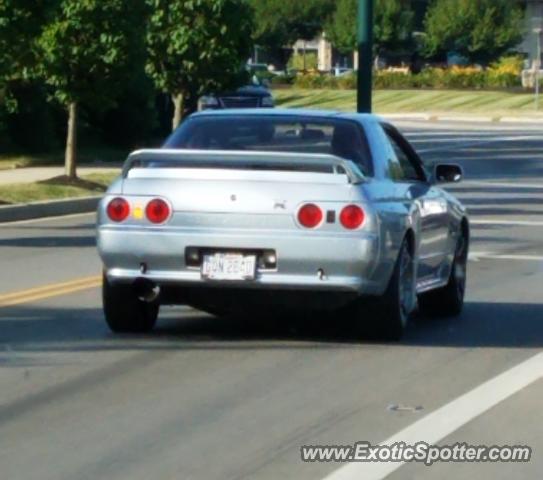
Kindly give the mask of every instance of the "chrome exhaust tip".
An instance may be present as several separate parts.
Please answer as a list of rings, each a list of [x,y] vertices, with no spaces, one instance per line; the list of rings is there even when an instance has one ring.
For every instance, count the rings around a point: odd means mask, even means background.
[[[143,278],[139,278],[134,281],[133,286],[135,292],[139,300],[147,303],[151,303],[155,302],[158,298],[160,294],[160,287],[150,280]]]

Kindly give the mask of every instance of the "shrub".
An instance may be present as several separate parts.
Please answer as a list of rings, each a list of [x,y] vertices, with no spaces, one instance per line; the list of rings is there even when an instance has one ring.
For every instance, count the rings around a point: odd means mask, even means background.
[[[282,74],[280,75],[273,75],[270,81],[271,85],[292,85],[295,81],[296,77],[295,75],[287,74]]]
[[[356,89],[357,78],[355,74],[346,75],[338,77],[328,74],[309,73],[311,74],[301,74],[297,75],[294,81],[294,86],[299,88],[314,89]]]
[[[336,81],[339,89],[356,89],[357,87],[357,75],[354,73],[350,73],[352,74],[344,75],[339,77],[338,76]]]
[[[414,80],[412,75],[406,75],[402,73],[382,71],[379,71],[374,74],[374,87],[377,88],[387,89],[388,88],[410,88],[414,87]]]
[[[524,60],[522,56],[518,55],[511,56],[507,56],[503,57],[496,62],[491,64],[487,71],[488,79],[487,84],[491,87],[507,88],[512,87],[519,86],[520,82],[521,73],[523,69]]]
[[[505,57],[485,70],[477,67],[468,67],[454,66],[450,68],[426,68],[416,75],[384,70],[375,72],[373,79],[375,88],[384,89],[429,88],[452,89],[472,89],[505,88],[517,87],[521,85],[520,73],[522,68],[522,60],[517,57]],[[340,77],[336,77],[326,74],[306,74],[295,77],[294,85],[299,88],[316,89],[324,88],[337,89],[356,89],[356,74]]]
[[[296,70],[304,70],[304,55],[294,53],[290,58],[288,62],[288,68]],[[316,70],[318,67],[318,57],[316,53],[312,52],[306,52],[305,59],[305,70]]]

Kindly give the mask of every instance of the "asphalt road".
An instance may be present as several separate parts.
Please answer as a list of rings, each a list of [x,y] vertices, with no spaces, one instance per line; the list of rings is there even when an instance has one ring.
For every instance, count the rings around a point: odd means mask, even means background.
[[[95,251],[92,214],[0,226],[0,480],[125,479],[260,479],[383,478],[384,473],[371,473],[366,464],[305,463],[300,460],[300,446],[349,444],[359,441],[378,443],[406,434],[406,438],[433,439],[440,444],[525,444],[534,448],[530,463],[444,463],[428,467],[418,464],[401,465],[386,478],[399,479],[456,478],[541,479],[543,438],[540,401],[543,395],[542,362],[537,360],[543,344],[543,129],[480,124],[444,125],[411,122],[399,125],[428,161],[456,161],[464,165],[467,181],[453,189],[471,210],[473,238],[466,309],[458,319],[415,319],[401,344],[362,343],[345,337],[335,326],[303,320],[293,321],[217,319],[183,307],[162,310],[157,331],[144,336],[113,336],[102,321],[99,282],[100,264]]]

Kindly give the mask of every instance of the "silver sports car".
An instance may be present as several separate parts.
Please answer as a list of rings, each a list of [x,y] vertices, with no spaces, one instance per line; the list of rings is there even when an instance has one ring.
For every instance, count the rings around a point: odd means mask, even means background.
[[[376,116],[322,111],[260,109],[208,111],[190,116],[170,137],[161,149],[135,151],[125,162],[121,177],[114,182],[99,205],[97,243],[104,266],[103,301],[106,321],[114,332],[147,331],[155,326],[160,304],[187,304],[216,314],[253,311],[264,313],[285,309],[332,310],[362,331],[370,327],[378,334],[395,340],[401,336],[411,314],[417,309],[441,315],[457,315],[463,307],[470,227],[464,206],[438,185],[462,180],[462,168],[452,164],[425,166],[409,143],[394,127]]]

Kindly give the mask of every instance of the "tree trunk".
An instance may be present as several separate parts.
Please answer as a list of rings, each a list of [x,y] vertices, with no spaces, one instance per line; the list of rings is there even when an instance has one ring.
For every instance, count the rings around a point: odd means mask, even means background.
[[[174,114],[172,124],[172,131],[178,127],[181,122],[183,116],[184,100],[183,94],[173,94],[172,98],[174,105]]]
[[[77,176],[76,170],[77,158],[77,102],[70,102],[68,109],[68,126],[66,146],[65,157],[65,174],[70,178],[76,178]]]

